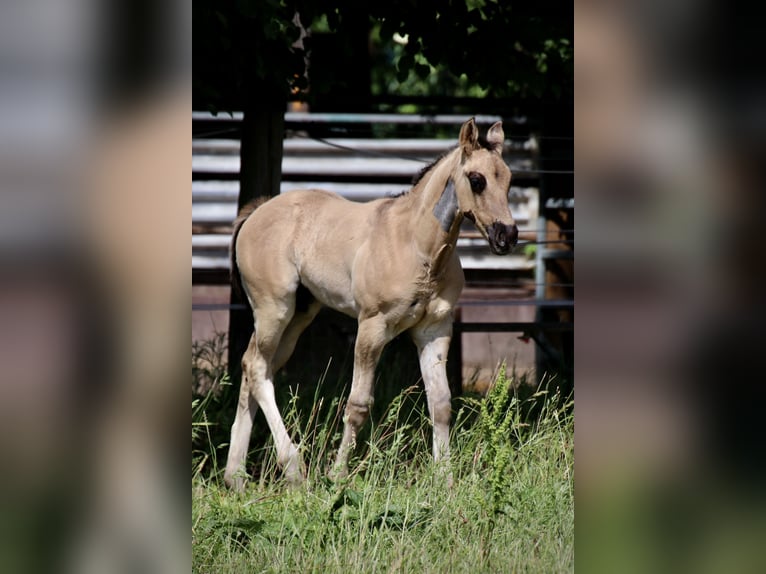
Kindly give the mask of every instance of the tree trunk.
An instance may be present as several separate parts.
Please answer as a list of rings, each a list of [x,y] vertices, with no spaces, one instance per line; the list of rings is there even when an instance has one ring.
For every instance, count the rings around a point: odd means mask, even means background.
[[[277,98],[270,102],[251,104],[245,108],[241,131],[240,166],[240,189],[238,199],[238,209],[260,197],[273,197],[280,193],[281,172],[284,132],[284,114],[286,107],[286,100]],[[253,331],[253,318],[249,307],[245,309],[230,309],[228,365],[232,383],[236,384],[240,376],[240,361]],[[247,301],[232,288],[230,300],[232,305],[247,305]]]
[[[258,197],[272,197],[278,195],[280,191],[284,130],[284,116],[286,100],[270,105],[253,105],[244,111],[242,127],[240,158],[240,189],[238,203],[238,209]]]

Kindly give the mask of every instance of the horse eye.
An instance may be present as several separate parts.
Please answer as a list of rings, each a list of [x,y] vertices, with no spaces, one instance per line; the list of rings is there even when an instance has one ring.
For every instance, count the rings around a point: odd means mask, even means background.
[[[481,193],[485,189],[486,185],[486,180],[484,176],[480,174],[476,173],[472,173],[468,175],[468,176],[472,191],[477,194]]]

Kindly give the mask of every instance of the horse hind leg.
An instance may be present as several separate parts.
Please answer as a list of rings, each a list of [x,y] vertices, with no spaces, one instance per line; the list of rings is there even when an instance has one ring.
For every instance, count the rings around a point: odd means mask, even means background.
[[[224,477],[225,484],[234,490],[242,491],[245,483],[245,465],[254,418],[258,408],[258,404],[255,398],[252,379],[249,375],[250,371],[249,366],[253,361],[256,350],[256,338],[253,334],[242,359],[242,372],[241,383],[235,420],[232,426],[227,462]]]
[[[278,304],[259,313],[256,334],[257,343],[254,361],[250,367],[254,383],[254,395],[267,421],[275,443],[278,463],[288,481],[293,484],[302,482],[305,474],[304,467],[299,451],[289,436],[276,403],[273,379],[275,371],[275,359],[284,334],[294,315],[294,299],[289,306]]]
[[[297,342],[300,336],[303,332],[311,323],[322,308],[322,304],[313,297],[308,290],[303,285],[299,285],[296,295],[296,310],[292,319],[283,334],[276,353],[274,361],[274,371],[277,372],[289,359],[293,353]]]
[[[252,420],[256,410],[253,399],[262,410],[272,433],[277,453],[277,461],[289,482],[300,483],[303,479],[303,464],[297,448],[290,438],[276,404],[273,380],[276,362],[275,357],[284,334],[294,315],[294,300],[289,300],[260,305],[256,314],[256,329],[243,359],[243,370],[242,385],[237,413],[232,429],[232,437],[224,480],[238,490],[243,486],[244,467],[252,425]]]

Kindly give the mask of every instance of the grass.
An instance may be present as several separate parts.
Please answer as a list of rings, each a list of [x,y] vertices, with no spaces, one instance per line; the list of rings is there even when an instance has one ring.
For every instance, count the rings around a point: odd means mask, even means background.
[[[220,413],[213,390],[193,404],[192,530],[193,570],[202,573],[249,572],[517,572],[568,572],[574,569],[573,405],[554,392],[539,391],[521,400],[503,367],[487,397],[462,397],[455,402],[449,466],[433,464],[430,453],[431,430],[420,386],[404,388],[368,426],[368,437],[360,442],[347,479],[336,484],[325,478],[342,430],[340,399],[323,397],[326,384],[318,384],[310,400],[302,402],[296,394],[287,398],[283,413],[294,437],[299,437],[309,473],[305,486],[291,489],[281,479],[269,439],[249,453],[254,477],[243,495],[225,489],[221,479],[226,445],[216,443],[216,426],[209,413]],[[452,473],[453,487],[447,487],[448,473]],[[260,414],[255,425],[263,425]]]

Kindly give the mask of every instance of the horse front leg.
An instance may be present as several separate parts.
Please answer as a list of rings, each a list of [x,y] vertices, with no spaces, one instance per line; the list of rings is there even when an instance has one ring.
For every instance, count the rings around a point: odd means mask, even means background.
[[[415,327],[412,332],[413,338],[418,349],[421,372],[426,392],[429,411],[433,425],[433,455],[436,462],[449,460],[449,430],[451,415],[451,395],[447,376],[446,365],[452,330],[451,316],[450,319]]]
[[[360,321],[355,348],[352,385],[345,409],[344,418],[344,431],[332,473],[334,479],[340,479],[346,477],[348,473],[348,459],[351,452],[356,447],[356,438],[359,430],[369,416],[370,409],[374,400],[373,391],[375,369],[383,349],[388,340],[387,331],[384,317],[380,315]]]

